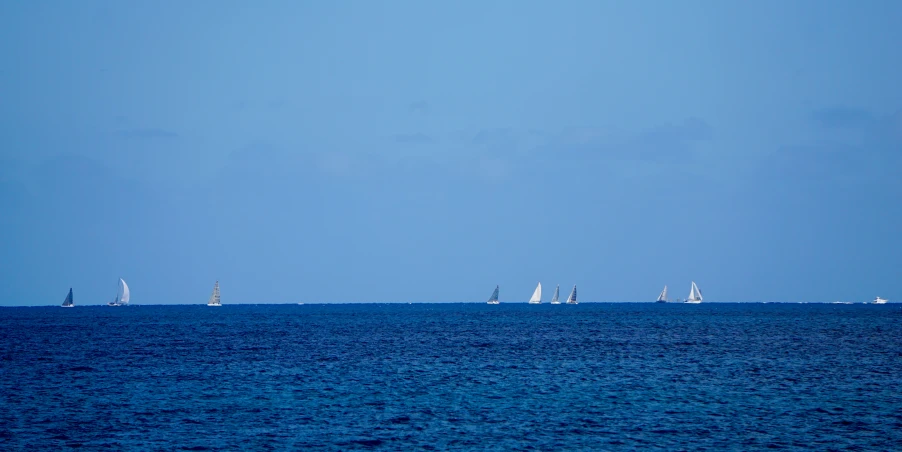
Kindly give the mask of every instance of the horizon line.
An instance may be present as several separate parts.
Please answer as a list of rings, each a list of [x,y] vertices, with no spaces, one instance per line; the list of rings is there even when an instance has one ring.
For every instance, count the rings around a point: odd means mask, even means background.
[[[472,304],[476,305],[487,304],[486,302],[462,301],[455,302],[447,301],[426,302],[422,301],[416,302],[394,301],[369,301],[351,302],[343,301],[341,302],[268,302],[246,303],[233,303],[223,304],[216,307],[229,306],[256,306],[260,305],[281,306],[294,305],[298,306],[307,305],[346,305],[369,304],[395,304],[399,305],[410,304]],[[872,302],[804,301],[712,301],[693,304],[816,304],[875,304]],[[91,304],[76,305],[72,307],[128,307],[151,306],[209,306],[205,303],[155,303],[151,304],[131,304],[124,306],[109,306],[105,304]],[[666,304],[673,305],[692,304],[694,303],[676,302],[659,303],[655,301],[581,301],[575,305],[584,304]],[[0,305],[0,308],[43,307],[62,307],[58,304],[44,304],[40,305]],[[495,306],[507,304],[512,305],[537,305],[526,301],[520,302],[502,302]],[[549,301],[537,304],[540,305],[552,305]],[[884,304],[899,304],[888,301]],[[559,305],[568,305],[563,302]]]

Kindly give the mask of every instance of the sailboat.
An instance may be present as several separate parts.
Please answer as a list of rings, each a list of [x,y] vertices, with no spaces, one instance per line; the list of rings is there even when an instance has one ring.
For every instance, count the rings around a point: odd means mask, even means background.
[[[665,284],[664,288],[660,294],[656,301],[658,303],[667,303],[667,287]]]
[[[500,304],[499,299],[499,287],[497,284],[496,287],[493,292],[490,298],[488,299],[487,304],[490,304],[495,305]]]
[[[551,302],[551,304],[561,304],[559,300],[559,285],[557,285],[553,296]]]
[[[74,304],[73,291],[71,287],[62,305],[62,307],[74,307]]]
[[[119,278],[119,283],[117,286],[117,295],[113,302],[108,303],[108,306],[127,306],[129,302],[130,296],[130,292],[128,287],[125,281],[121,278]]]
[[[685,302],[691,304],[698,304],[702,302],[702,296],[694,280],[691,285],[691,288],[689,296]]]
[[[220,290],[218,280],[215,283],[212,294],[208,301],[207,306],[221,306],[220,295]]]
[[[576,286],[575,284],[566,302],[568,304],[578,304],[577,299],[577,291]]]
[[[542,288],[541,283],[539,282],[532,296],[529,301],[529,304],[541,304]]]
[[[875,298],[872,303],[875,304],[886,304],[888,300],[886,299],[884,299],[878,296],[878,297]]]

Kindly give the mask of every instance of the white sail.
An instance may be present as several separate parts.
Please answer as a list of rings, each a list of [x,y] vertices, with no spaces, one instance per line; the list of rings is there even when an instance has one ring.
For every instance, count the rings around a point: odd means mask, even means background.
[[[689,296],[686,301],[686,303],[690,303],[695,304],[702,302],[702,296],[694,280],[691,285],[691,288]]]
[[[575,284],[567,300],[567,304],[578,304],[577,299],[577,291],[576,286]]]
[[[559,285],[557,285],[552,299],[551,302],[551,304],[560,304],[559,297]]]
[[[541,304],[542,288],[541,283],[539,282],[532,296],[529,301],[530,304]]]
[[[665,302],[667,299],[667,287],[665,284],[664,288],[657,299],[658,302]]]
[[[216,281],[214,285],[213,291],[208,301],[207,306],[221,306],[220,294],[220,290],[218,281]]]
[[[130,297],[130,292],[128,287],[125,281],[121,278],[120,277],[120,281],[122,286],[122,294],[120,298],[119,297],[119,302],[122,304],[128,304]]]
[[[74,305],[74,301],[72,288],[70,288],[70,289],[67,296],[64,300],[62,307],[73,307]]]
[[[491,296],[487,302],[487,304],[491,304],[495,305],[500,304],[499,299],[499,286],[496,285],[496,287],[493,292]]]

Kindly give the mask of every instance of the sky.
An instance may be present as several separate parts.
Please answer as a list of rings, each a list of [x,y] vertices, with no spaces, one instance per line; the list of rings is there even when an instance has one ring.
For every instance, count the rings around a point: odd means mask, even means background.
[[[577,283],[581,301],[652,301],[666,283],[673,297],[685,298],[695,280],[707,301],[869,301],[877,295],[902,302],[902,116],[901,1],[804,0],[608,1],[601,0],[424,2],[420,1],[53,1],[0,3],[0,305],[58,305],[72,286],[77,305],[105,303],[115,297],[117,277],[129,282],[133,304],[204,303],[219,279],[223,303],[412,302],[484,302],[498,284],[501,302],[526,302],[540,280],[548,300],[557,283],[564,293]]]

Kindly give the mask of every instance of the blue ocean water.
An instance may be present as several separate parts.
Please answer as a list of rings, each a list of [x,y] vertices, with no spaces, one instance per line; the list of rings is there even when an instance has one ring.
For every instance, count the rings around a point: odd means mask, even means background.
[[[586,303],[578,305],[393,304],[172,306],[7,308],[0,308],[0,450],[78,447],[123,450],[349,449],[644,450],[761,450],[766,449],[901,450],[902,436],[902,305],[850,305]]]

